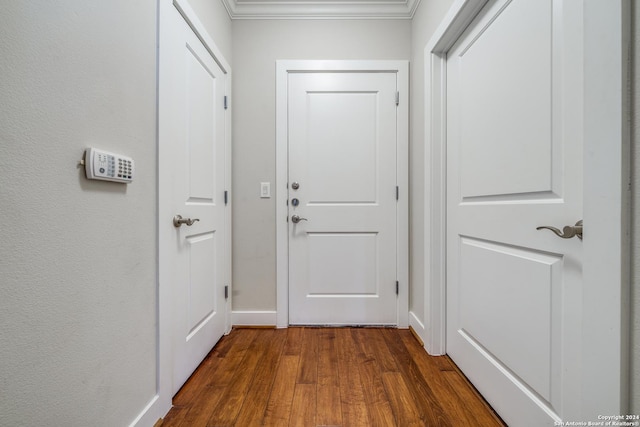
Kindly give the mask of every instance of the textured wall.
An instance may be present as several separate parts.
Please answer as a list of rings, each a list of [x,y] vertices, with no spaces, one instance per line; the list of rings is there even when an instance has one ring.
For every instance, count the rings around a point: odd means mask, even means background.
[[[631,307],[631,413],[640,414],[640,242],[638,238],[638,232],[640,225],[640,152],[638,146],[640,142],[640,80],[638,74],[640,70],[640,20],[640,8],[636,2],[632,2],[632,18],[631,85],[632,95],[631,99],[632,115],[632,189],[632,270]]]
[[[233,21],[233,62],[234,69],[233,88],[233,121],[234,125],[233,160],[234,219],[233,228],[233,310],[276,310],[275,191],[270,199],[259,199],[259,182],[267,181],[275,184],[275,61],[281,59],[405,59],[410,59],[410,21],[349,21],[277,20],[247,21]]]
[[[0,244],[0,426],[64,425],[69,426],[120,426],[129,424],[155,395],[156,371],[156,1],[102,0],[3,2],[0,22]],[[77,164],[87,146],[95,146],[132,156],[137,162],[137,176],[130,186],[87,180]]]

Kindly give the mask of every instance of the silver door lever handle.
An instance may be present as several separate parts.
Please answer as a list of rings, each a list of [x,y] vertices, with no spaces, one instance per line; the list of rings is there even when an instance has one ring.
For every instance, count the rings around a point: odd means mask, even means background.
[[[184,218],[180,215],[175,215],[173,218],[173,223],[174,227],[179,228],[183,224],[187,224],[185,225],[190,226],[192,225],[200,219],[196,218],[193,219],[189,218]]]
[[[308,219],[304,218],[301,217],[297,215],[293,215],[291,218],[292,222],[296,224],[300,222],[301,221],[308,221]]]
[[[583,220],[579,220],[574,226],[565,226],[562,231],[557,228],[549,226],[540,226],[536,228],[536,230],[547,229],[552,231],[558,236],[562,238],[567,239],[577,236],[581,241],[583,238]]]

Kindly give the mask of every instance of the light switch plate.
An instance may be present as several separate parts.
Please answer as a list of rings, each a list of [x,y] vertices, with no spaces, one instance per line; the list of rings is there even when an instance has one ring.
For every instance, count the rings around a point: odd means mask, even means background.
[[[263,198],[270,198],[271,196],[270,186],[270,182],[261,182],[260,185],[260,197]]]

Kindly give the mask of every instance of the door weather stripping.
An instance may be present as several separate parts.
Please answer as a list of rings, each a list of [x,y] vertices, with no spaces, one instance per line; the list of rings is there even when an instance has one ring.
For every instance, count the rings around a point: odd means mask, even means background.
[[[396,186],[396,200],[399,200],[399,188],[400,187]]]
[[[397,107],[399,104],[399,91],[397,91],[396,94],[395,99],[395,103]]]
[[[226,95],[224,97],[224,109],[227,110],[228,108],[228,99]]]
[[[396,286],[395,291],[396,289],[396,295],[400,294],[399,293],[399,281],[396,281]]]
[[[225,300],[228,299],[228,290],[229,286],[227,285],[225,285],[224,290],[224,294]]]
[[[224,192],[224,201],[225,207],[228,203],[228,192],[226,189]]]

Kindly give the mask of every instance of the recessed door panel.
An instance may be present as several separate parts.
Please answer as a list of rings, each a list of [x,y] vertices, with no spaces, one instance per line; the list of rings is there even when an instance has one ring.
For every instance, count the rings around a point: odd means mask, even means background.
[[[216,269],[220,268],[216,264],[217,259],[216,255],[216,232],[197,235],[187,238],[189,266],[189,303],[188,318],[189,336],[209,317],[216,312],[217,305],[216,287],[212,286],[213,280],[216,276]]]
[[[309,203],[375,203],[377,199],[377,165],[378,137],[377,132],[378,96],[376,92],[363,93],[355,92],[309,92],[308,97],[308,114],[309,124],[308,147],[309,183],[310,187],[308,193]]]
[[[378,296],[377,263],[378,251],[376,233],[308,233],[308,259],[309,265],[307,281],[309,285],[308,296],[315,297],[342,295],[357,296]]]
[[[552,52],[549,48],[552,35],[551,0],[535,1],[514,1],[501,10],[472,38],[462,44],[455,60],[460,83],[459,123],[460,133],[461,196],[465,198],[498,195],[515,195],[550,192],[552,188],[552,156],[553,152],[552,117],[555,107],[552,102]]]
[[[214,203],[214,196],[216,185],[216,145],[211,143],[215,137],[215,130],[216,122],[211,119],[215,117],[216,83],[216,77],[203,61],[194,50],[188,44],[185,52],[186,56],[187,74],[186,85],[188,128],[185,136],[189,163],[187,168],[189,191],[189,201],[199,203]]]
[[[552,365],[560,364],[558,348],[552,348],[552,337],[559,334],[561,325],[554,310],[558,310],[561,305],[561,279],[562,257],[493,243],[464,238],[461,242],[460,273],[459,328],[471,339],[486,349],[494,358],[495,362],[522,379],[522,384],[529,387],[547,401],[551,401]]]

